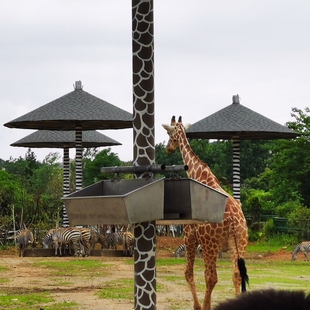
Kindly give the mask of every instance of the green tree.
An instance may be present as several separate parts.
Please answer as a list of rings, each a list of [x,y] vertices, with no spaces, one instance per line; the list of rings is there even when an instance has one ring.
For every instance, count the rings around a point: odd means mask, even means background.
[[[5,216],[9,216],[11,213],[10,207],[14,204],[15,200],[15,198],[19,189],[19,184],[11,174],[4,170],[0,170],[0,205],[1,211],[0,216],[4,217]]]
[[[55,219],[58,213],[62,206],[61,200],[63,188],[63,171],[60,166],[58,161],[60,157],[58,153],[51,153],[46,156],[40,168],[35,170],[31,179],[31,192],[33,204],[31,209],[32,210],[28,209],[29,215],[35,222],[42,221],[45,219]]]
[[[308,116],[309,110],[307,107],[304,112],[294,107],[292,115],[295,119],[295,121],[287,123],[287,126],[302,135],[294,140],[278,140],[274,142],[274,146],[272,150],[273,156],[270,166],[272,171],[271,178],[271,192],[274,200],[277,205],[283,204],[289,201],[299,201],[305,205],[310,207],[310,191],[309,193],[310,182],[310,116]]]
[[[96,154],[94,159],[85,158],[83,161],[83,185],[86,186],[90,185],[101,180],[113,178],[115,175],[101,173],[101,167],[108,167],[121,166],[122,163],[116,154],[112,152],[110,148],[108,148]]]
[[[166,151],[166,146],[164,143],[160,143],[155,145],[155,154],[156,164],[173,165],[183,165],[183,162],[181,154],[178,148],[175,152],[175,153],[168,154]]]
[[[43,163],[37,162],[34,154],[29,150],[24,159],[20,158],[16,160],[12,159],[4,164],[6,171],[1,170],[2,178],[6,172],[6,184],[2,183],[0,189],[5,193],[6,201],[2,200],[1,208],[3,211],[6,206],[7,212],[11,214],[11,208],[14,204],[15,214],[15,221],[18,223],[35,223],[39,221],[50,221],[57,213],[62,204],[60,198],[62,195],[62,169],[57,161],[59,158],[59,153],[51,153],[44,159]],[[0,194],[3,199],[4,196]]]
[[[308,240],[310,232],[310,209],[304,206],[300,206],[292,212],[289,216],[289,226],[294,230],[298,229],[299,239],[302,240]]]
[[[243,184],[247,179],[256,178],[262,173],[264,172],[268,165],[269,160],[272,158],[271,150],[275,141],[261,140],[241,140],[240,147],[240,163],[241,167],[240,176]]]

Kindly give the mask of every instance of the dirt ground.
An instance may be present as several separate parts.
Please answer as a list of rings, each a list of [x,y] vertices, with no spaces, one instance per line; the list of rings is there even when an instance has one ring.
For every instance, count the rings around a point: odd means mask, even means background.
[[[0,266],[6,269],[0,273],[0,278],[9,278],[9,282],[0,282],[0,291],[7,291],[20,293],[24,291],[39,292],[49,291],[56,302],[75,302],[80,305],[76,308],[71,309],[88,310],[104,309],[109,310],[120,309],[125,310],[133,309],[135,302],[122,299],[102,299],[97,296],[97,292],[102,289],[104,282],[113,279],[134,278],[134,266],[126,262],[129,258],[98,257],[82,258],[77,259],[87,259],[104,261],[110,267],[105,269],[106,276],[102,277],[98,276],[90,278],[84,277],[75,277],[73,281],[68,275],[55,276],[47,269],[37,266],[36,263],[44,261],[67,261],[74,260],[77,258],[67,257],[44,258],[40,257],[18,257],[14,247],[7,251],[0,251]],[[170,281],[165,283],[164,279],[160,279],[161,284],[167,285],[168,289],[157,292],[157,309],[163,310],[178,309],[192,309],[192,298],[188,286]],[[175,257],[173,253],[178,246],[183,243],[183,239],[177,238],[161,237],[157,237],[157,258],[164,258]],[[184,264],[179,265],[167,266],[165,271],[161,266],[160,274],[184,276]],[[258,259],[279,260],[290,260],[291,254],[282,250],[277,253],[265,256],[257,257]],[[177,302],[182,299],[182,307],[171,308],[171,301]],[[55,282],[55,278],[61,278],[62,281],[71,283],[65,285]],[[3,309],[0,304],[0,309]]]

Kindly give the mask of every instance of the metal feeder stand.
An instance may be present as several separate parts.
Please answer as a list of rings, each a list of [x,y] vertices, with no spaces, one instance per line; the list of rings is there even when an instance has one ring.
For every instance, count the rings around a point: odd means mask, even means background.
[[[222,222],[225,210],[227,195],[192,179],[176,179],[156,178],[153,177],[149,178],[103,180],[71,194],[63,198],[71,225],[90,225],[109,224],[113,223],[122,224],[137,223],[156,220],[158,224],[185,224],[202,222],[206,221],[213,222]],[[127,173],[134,173],[135,167],[140,172],[142,168],[147,172],[154,174],[160,170],[161,173],[179,170],[177,166],[167,167],[163,165],[160,166],[149,166],[104,168],[100,169],[106,173],[117,172],[126,173],[125,168],[130,172]],[[186,166],[182,166],[182,171],[186,170]]]

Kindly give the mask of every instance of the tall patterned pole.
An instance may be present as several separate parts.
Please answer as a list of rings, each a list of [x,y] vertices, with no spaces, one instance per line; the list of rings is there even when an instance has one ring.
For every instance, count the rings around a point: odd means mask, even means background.
[[[133,122],[134,134],[134,166],[155,164],[154,113],[154,62],[153,11],[153,0],[132,0],[132,38],[133,60],[133,114],[134,118]],[[140,310],[145,309],[156,310],[156,224],[154,220],[150,222],[138,223],[134,225],[135,244],[134,263],[135,283],[135,309]]]
[[[234,198],[240,201],[240,138],[238,135],[234,136],[233,137],[233,194]],[[233,104],[238,104],[240,103],[239,99],[239,95],[234,95],[233,98]]]
[[[65,147],[64,149],[63,164],[63,196],[68,196],[66,195],[70,194],[70,185],[69,187],[70,181],[70,175],[69,156],[69,147]],[[65,205],[63,203],[63,227],[68,227],[70,226],[68,217]]]
[[[240,141],[239,136],[233,136],[233,194],[234,198],[240,201]]]
[[[82,158],[83,154],[82,141],[82,126],[76,126],[76,170],[76,191],[82,189],[83,182],[82,171]]]
[[[82,189],[83,185],[82,166],[83,149],[82,144],[82,126],[81,126],[77,124],[75,130],[75,134],[76,142],[75,140],[76,146],[76,159],[75,157],[76,165],[76,186],[75,190],[77,191]],[[80,81],[76,81],[74,86],[75,90],[82,89],[82,82]]]

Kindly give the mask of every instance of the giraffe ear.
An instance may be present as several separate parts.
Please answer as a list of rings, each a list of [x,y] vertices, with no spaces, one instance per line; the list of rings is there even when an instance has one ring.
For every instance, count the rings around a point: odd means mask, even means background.
[[[162,124],[163,128],[167,130],[168,131],[172,131],[174,127],[166,124]]]
[[[184,126],[185,130],[186,130],[190,128],[191,126],[192,125],[188,123]]]

